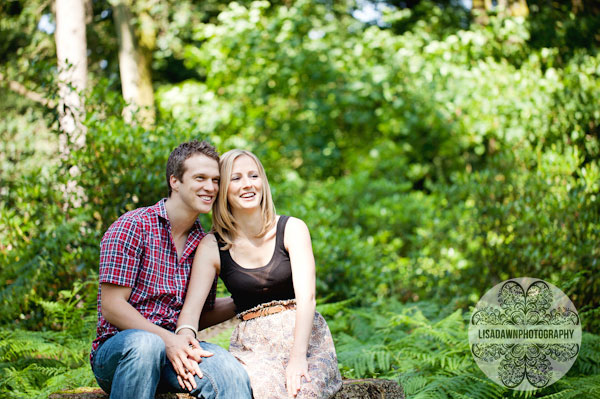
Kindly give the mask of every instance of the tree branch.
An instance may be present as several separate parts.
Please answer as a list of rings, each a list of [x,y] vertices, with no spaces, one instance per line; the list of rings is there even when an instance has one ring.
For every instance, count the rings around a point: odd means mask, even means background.
[[[55,108],[56,106],[55,102],[47,99],[41,94],[30,90],[20,83],[15,81],[7,80],[4,75],[0,72],[0,81],[7,85],[10,90],[21,95],[30,100],[43,105],[49,108]]]

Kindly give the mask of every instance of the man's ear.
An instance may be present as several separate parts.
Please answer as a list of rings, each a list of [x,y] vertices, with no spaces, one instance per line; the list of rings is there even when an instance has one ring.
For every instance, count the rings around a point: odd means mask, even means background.
[[[176,192],[178,192],[179,185],[180,181],[173,175],[171,175],[169,180],[170,188],[171,186],[171,191]]]

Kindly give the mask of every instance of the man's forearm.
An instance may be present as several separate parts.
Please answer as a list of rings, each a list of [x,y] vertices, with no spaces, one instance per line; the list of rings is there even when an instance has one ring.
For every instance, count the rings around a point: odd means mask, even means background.
[[[235,316],[235,306],[231,297],[226,298],[216,298],[214,308],[208,311],[202,311],[199,323],[199,330],[207,328],[225,321],[230,319]]]
[[[102,314],[106,320],[120,330],[133,329],[138,329],[147,331],[159,335],[164,341],[171,332],[149,321],[145,318],[128,302],[119,298],[112,298],[109,300],[103,300],[102,305]]]

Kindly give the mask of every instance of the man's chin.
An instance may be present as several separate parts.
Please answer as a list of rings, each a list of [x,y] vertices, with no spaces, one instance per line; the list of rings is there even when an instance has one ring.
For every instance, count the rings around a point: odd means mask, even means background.
[[[209,213],[212,209],[212,202],[209,206],[209,204],[202,203],[201,205],[196,208],[197,212],[203,214]]]

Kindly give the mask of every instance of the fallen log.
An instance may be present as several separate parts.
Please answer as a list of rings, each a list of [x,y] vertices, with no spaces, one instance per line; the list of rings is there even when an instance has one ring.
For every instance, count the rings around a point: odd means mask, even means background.
[[[342,388],[332,399],[404,399],[405,397],[402,386],[395,381],[380,379],[358,379],[356,380],[344,380]]]
[[[388,380],[378,379],[360,379],[356,380],[344,380],[342,388],[332,399],[405,399],[404,393],[402,388],[397,382]],[[87,387],[83,387],[69,390],[65,390],[49,395],[49,399],[107,399],[110,397],[99,388]],[[193,397],[187,394],[165,393],[155,395],[157,399],[193,399]]]

